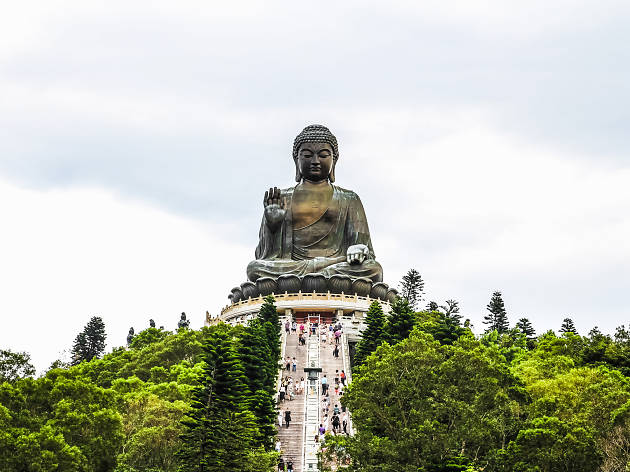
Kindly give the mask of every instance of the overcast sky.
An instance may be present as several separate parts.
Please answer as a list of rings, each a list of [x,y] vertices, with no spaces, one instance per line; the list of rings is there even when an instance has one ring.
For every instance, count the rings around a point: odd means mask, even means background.
[[[328,125],[340,142],[337,183],[360,194],[368,217],[376,256],[383,266],[385,281],[394,286],[411,266],[426,280],[426,300],[456,299],[479,333],[492,291],[502,291],[511,322],[529,316],[538,332],[559,327],[564,317],[572,317],[582,335],[596,325],[606,332],[630,321],[630,4],[626,1],[554,1],[242,2],[94,2],[7,2],[0,20],[0,347],[30,352],[40,371],[61,355],[93,314],[106,322],[109,348],[124,344],[128,328],[145,329],[150,318],[171,330],[183,310],[196,328],[202,325],[205,311],[218,314],[231,288],[241,282],[256,247],[265,188],[293,186],[292,139],[306,124]]]

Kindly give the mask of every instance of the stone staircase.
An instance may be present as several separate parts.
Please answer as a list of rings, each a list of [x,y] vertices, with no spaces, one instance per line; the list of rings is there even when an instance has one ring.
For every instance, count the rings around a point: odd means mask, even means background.
[[[317,472],[317,453],[319,445],[314,439],[320,423],[324,424],[324,414],[321,391],[321,378],[324,373],[328,379],[330,404],[328,411],[329,422],[327,431],[332,433],[332,417],[335,404],[341,406],[340,400],[343,390],[343,386],[340,381],[340,388],[335,392],[335,377],[345,371],[347,377],[346,386],[351,379],[346,335],[342,335],[339,345],[339,357],[334,357],[333,353],[335,346],[334,337],[331,343],[330,331],[326,331],[327,337],[327,343],[322,343],[321,328],[315,336],[307,336],[307,346],[298,346],[298,335],[291,333],[287,335],[283,332],[283,360],[288,356],[297,360],[297,372],[283,370],[280,375],[293,377],[294,381],[299,381],[303,376],[306,380],[306,390],[309,391],[307,376],[303,368],[312,360],[323,369],[313,389],[308,395],[296,395],[295,399],[291,401],[287,399],[278,406],[283,413],[286,409],[290,409],[292,418],[289,428],[283,427],[278,429],[278,438],[281,443],[282,458],[286,461],[293,460],[294,472]],[[347,433],[352,435],[352,422],[348,412],[348,422]],[[343,418],[343,411],[339,416]]]
[[[292,460],[294,467],[294,472],[302,472],[303,446],[304,419],[305,411],[305,396],[302,394],[295,396],[294,400],[286,399],[278,406],[284,417],[284,411],[288,408],[291,412],[292,421],[287,429],[284,425],[278,428],[278,439],[281,443],[281,450],[282,456],[285,461]],[[283,377],[288,375],[293,378],[294,382],[298,382],[302,377],[306,378],[304,370],[307,356],[307,346],[298,346],[298,334],[291,333],[285,336],[284,353],[285,360],[286,356],[295,357],[297,361],[297,372],[284,370],[280,372]]]

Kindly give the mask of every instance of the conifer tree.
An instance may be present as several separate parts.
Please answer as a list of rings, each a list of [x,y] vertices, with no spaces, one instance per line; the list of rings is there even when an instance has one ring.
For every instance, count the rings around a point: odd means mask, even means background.
[[[277,413],[274,396],[274,393],[264,390],[259,390],[250,395],[248,402],[249,408],[254,415],[258,433],[255,439],[255,445],[263,448],[268,451],[273,450],[275,442],[274,440],[277,432],[275,425],[277,417]]]
[[[239,340],[238,354],[243,364],[248,390],[247,403],[249,408],[254,414],[259,433],[257,437],[257,445],[269,450],[274,446],[275,428],[274,423],[277,416],[275,409],[274,397],[278,372],[278,360],[272,356],[270,348],[267,342],[266,331],[259,318],[251,321],[240,335]]]
[[[415,318],[414,313],[407,299],[400,297],[394,303],[388,320],[385,327],[386,331],[386,337],[389,343],[393,345],[407,338],[415,323]]]
[[[182,423],[185,429],[181,437],[182,442],[178,455],[180,462],[180,469],[189,472],[234,472],[247,469],[246,453],[254,444],[258,432],[254,416],[246,407],[246,381],[242,364],[238,358],[231,333],[219,327],[204,340],[204,366],[199,385],[193,391],[190,411]]]
[[[275,381],[277,377],[278,363],[271,353],[271,349],[267,340],[267,334],[265,328],[259,319],[253,319],[248,325],[240,334],[239,339],[238,353],[243,365],[248,388],[249,392],[255,392],[258,390],[268,390],[275,393]]]
[[[104,323],[101,317],[95,316],[89,320],[82,332],[77,335],[74,342],[71,354],[71,362],[73,366],[83,361],[88,361],[103,354],[105,347],[105,342],[106,336]]]
[[[366,315],[366,328],[362,333],[362,337],[357,345],[354,360],[354,364],[359,365],[364,362],[367,357],[385,340],[385,316],[379,301],[374,301],[370,306]]]
[[[444,310],[444,314],[447,319],[453,324],[459,326],[461,325],[461,321],[462,315],[460,314],[460,310],[459,306],[458,301],[451,299],[445,301],[446,305],[438,307]]]
[[[426,309],[426,311],[438,311],[439,307],[436,301],[431,301],[427,304]]]
[[[577,332],[574,323],[571,318],[566,317],[563,321],[560,331],[561,334],[568,333],[572,333],[577,334]]]
[[[516,327],[522,331],[526,336],[529,339],[535,337],[535,331],[531,323],[528,319],[529,318],[520,318],[516,324]]]
[[[487,306],[488,314],[484,318],[483,323],[488,325],[486,332],[495,330],[500,334],[506,333],[509,329],[509,325],[505,308],[501,292],[499,291],[495,291],[492,296],[490,302]]]
[[[270,295],[264,298],[264,302],[258,314],[258,318],[261,322],[265,329],[267,342],[273,359],[276,365],[280,360],[281,349],[280,342],[281,326],[279,316],[275,304],[275,300],[272,295]]]
[[[419,272],[412,268],[407,273],[402,279],[401,284],[401,291],[400,296],[408,300],[409,304],[414,311],[417,307],[418,303],[422,300],[422,295],[424,291],[424,282]]]

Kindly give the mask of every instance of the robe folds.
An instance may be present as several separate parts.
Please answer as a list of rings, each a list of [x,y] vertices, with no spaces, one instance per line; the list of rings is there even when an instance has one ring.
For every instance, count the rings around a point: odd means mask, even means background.
[[[281,190],[281,197],[286,211],[284,220],[273,232],[263,215],[259,236],[259,242],[255,252],[256,259],[247,266],[247,275],[249,280],[254,281],[263,276],[275,278],[283,274],[291,274],[302,276],[308,273],[319,273],[329,276],[336,274],[347,275],[354,278],[361,277],[368,277],[374,282],[382,282],[382,268],[375,258],[366,217],[362,204],[357,194],[352,191],[333,185],[333,193],[330,205],[316,221],[302,228],[294,228],[291,207],[294,188]],[[350,264],[345,261],[348,247],[361,243],[368,247],[369,253],[362,264]]]

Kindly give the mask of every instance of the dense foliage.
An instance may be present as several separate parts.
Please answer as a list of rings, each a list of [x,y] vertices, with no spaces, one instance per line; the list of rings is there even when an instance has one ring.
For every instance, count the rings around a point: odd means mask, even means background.
[[[481,336],[474,336],[466,322],[462,325],[457,302],[431,303],[426,311],[416,312],[405,298],[397,301],[387,316],[378,302],[372,304],[366,316],[366,328],[357,347],[352,383],[346,388],[342,401],[351,411],[355,436],[327,437],[323,456],[328,463],[339,462],[350,472],[457,472],[613,472],[630,470],[630,330],[621,325],[611,337],[594,328],[582,337],[566,319],[560,334],[549,331],[537,336],[531,322],[523,317],[510,329],[500,292],[496,292],[487,310],[501,322]],[[183,327],[174,333],[151,327],[135,335],[127,348],[118,348],[101,357],[99,353],[70,367],[57,362],[42,376],[36,379],[28,354],[0,350],[0,471],[5,472],[156,472],[273,471],[277,455],[273,450],[276,414],[274,398],[280,352],[280,321],[272,298],[267,299],[256,319],[236,328],[221,323],[198,331]]]
[[[0,385],[0,470],[7,472],[75,471],[80,472],[173,472],[177,470],[271,471],[277,455],[271,451],[275,432],[273,425],[275,414],[273,398],[279,351],[278,327],[273,326],[273,314],[266,313],[271,320],[254,320],[249,327],[232,327],[222,324],[199,330],[183,328],[174,333],[152,327],[137,334],[128,348],[118,348],[101,358],[96,357],[66,368],[52,368],[39,378],[34,378],[27,356],[3,351],[3,381]],[[201,447],[207,447],[206,454],[199,455],[205,468],[191,469],[185,459]],[[194,424],[198,419],[211,434],[218,434],[222,438],[206,436],[206,442],[200,441]],[[223,393],[209,401],[208,389]],[[212,469],[209,454],[220,464]],[[276,311],[271,299],[266,312]],[[203,401],[205,410],[196,407]]]
[[[550,331],[536,338],[529,319],[521,318],[514,329],[509,329],[500,293],[495,293],[488,308],[495,321],[500,321],[501,333],[496,329],[478,337],[459,323],[460,318],[450,302],[434,310],[414,313],[414,329],[402,341],[387,335],[388,327],[400,325],[399,306],[385,320],[382,337],[372,328],[369,339],[382,339],[353,371],[353,382],[347,389],[342,401],[352,412],[356,436],[328,437],[323,455],[326,464],[345,464],[346,470],[366,472],[411,471],[444,472],[448,471],[521,472],[609,472],[630,470],[630,332],[622,325],[611,338],[595,328],[585,337],[568,330],[559,336]]]

